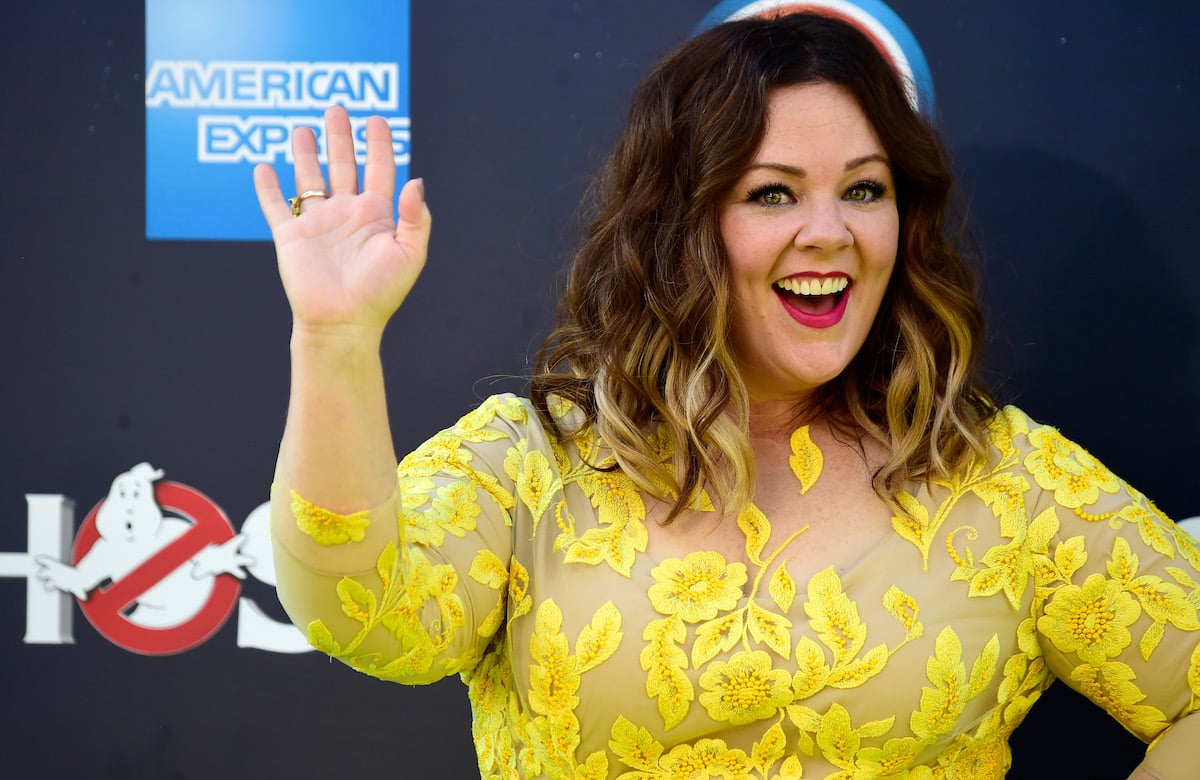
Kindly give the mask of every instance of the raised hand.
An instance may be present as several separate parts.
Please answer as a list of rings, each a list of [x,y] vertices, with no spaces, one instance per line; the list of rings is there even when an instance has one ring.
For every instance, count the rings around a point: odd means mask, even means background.
[[[328,187],[318,162],[316,138],[309,128],[298,129],[293,136],[296,194],[312,190],[328,193],[328,197],[305,198],[299,216],[294,216],[271,166],[264,164],[255,167],[254,181],[259,203],[273,234],[282,281],[293,312],[294,330],[316,336],[377,337],[414,284],[425,261],[431,221],[420,180],[409,181],[403,188],[393,214],[396,175],[390,130],[382,117],[371,117],[366,124],[367,150],[363,187],[359,190],[354,145],[348,116],[343,108],[333,107],[325,112],[328,170]]]

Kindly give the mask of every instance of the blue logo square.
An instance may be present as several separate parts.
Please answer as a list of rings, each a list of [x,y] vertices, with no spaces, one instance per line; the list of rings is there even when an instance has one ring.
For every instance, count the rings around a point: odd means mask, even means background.
[[[319,154],[324,163],[323,110],[338,103],[349,112],[361,168],[365,158],[365,119],[372,114],[383,115],[392,126],[399,180],[407,179],[410,145],[409,88],[409,0],[340,0],[334,13],[326,0],[204,0],[146,0],[146,236],[150,239],[209,240],[262,240],[271,238],[253,191],[251,169],[261,161],[274,165],[286,195],[293,181],[290,135],[297,126],[311,126],[317,134]]]

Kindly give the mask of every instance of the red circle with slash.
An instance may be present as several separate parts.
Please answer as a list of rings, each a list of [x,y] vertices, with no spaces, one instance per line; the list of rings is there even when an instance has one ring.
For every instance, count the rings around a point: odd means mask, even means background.
[[[86,618],[107,639],[126,650],[147,655],[166,655],[184,652],[202,643],[218,631],[232,612],[240,590],[240,582],[230,574],[215,575],[212,592],[201,610],[180,625],[164,628],[144,627],[131,621],[122,613],[143,594],[211,544],[222,544],[236,534],[224,512],[205,495],[187,485],[169,481],[157,481],[154,487],[154,498],[160,507],[191,521],[192,527],[124,576],[121,580],[94,589],[87,599],[78,602]],[[72,564],[77,566],[100,537],[94,521],[105,500],[101,500],[88,513],[75,539],[72,554]]]

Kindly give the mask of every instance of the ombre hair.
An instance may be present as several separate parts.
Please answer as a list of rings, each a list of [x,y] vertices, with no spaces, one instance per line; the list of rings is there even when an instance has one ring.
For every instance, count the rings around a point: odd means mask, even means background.
[[[560,306],[559,321],[540,351],[530,393],[542,419],[564,437],[591,428],[614,455],[619,468],[648,493],[675,500],[668,521],[695,503],[703,489],[727,511],[738,512],[754,494],[755,462],[748,435],[748,397],[729,343],[731,302],[727,259],[719,229],[719,205],[753,159],[764,135],[770,91],[790,85],[832,83],[849,91],[870,121],[891,163],[900,221],[897,261],[879,312],[864,345],[841,375],[822,386],[801,414],[828,414],[838,430],[875,439],[886,447],[890,457],[874,475],[873,489],[894,507],[906,482],[944,480],[986,452],[986,424],[996,408],[978,373],[983,327],[973,276],[956,247],[959,223],[949,209],[952,183],[947,162],[933,129],[909,104],[904,84],[868,38],[846,23],[813,13],[723,23],[693,38],[663,60],[637,89],[624,132],[590,192],[595,215],[572,265]],[[548,411],[551,394],[570,401],[583,412],[583,428],[568,430]],[[670,457],[662,457],[663,432],[669,442]]]

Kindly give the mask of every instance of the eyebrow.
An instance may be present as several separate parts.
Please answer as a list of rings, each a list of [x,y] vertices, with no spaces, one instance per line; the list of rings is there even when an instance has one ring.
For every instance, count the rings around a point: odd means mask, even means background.
[[[807,176],[805,169],[782,163],[763,162],[750,165],[747,170],[768,169],[779,171],[800,178]],[[844,171],[850,171],[871,162],[880,162],[886,165],[890,165],[886,156],[879,153],[873,153],[864,156],[853,158],[845,163]]]

